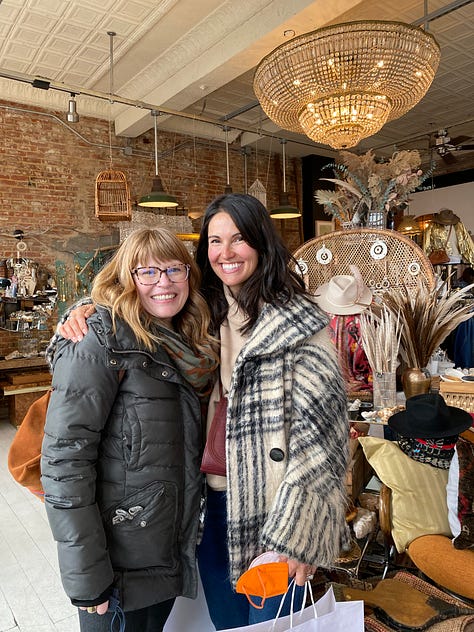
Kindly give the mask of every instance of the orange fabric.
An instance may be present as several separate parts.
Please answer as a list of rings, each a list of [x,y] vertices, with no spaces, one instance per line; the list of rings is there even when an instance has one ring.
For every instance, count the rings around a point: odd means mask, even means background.
[[[41,452],[47,409],[50,397],[51,391],[47,391],[30,406],[13,440],[8,453],[8,468],[13,477],[17,482],[26,487],[40,498],[43,493],[40,477],[41,476],[40,465]]]
[[[469,441],[469,442],[474,443],[474,432],[471,430],[469,429],[460,434],[461,438],[462,437]]]
[[[420,570],[437,584],[461,596],[474,600],[474,550],[461,550],[455,549],[450,538],[440,535],[426,535],[417,538],[408,546],[408,554],[414,563]]]
[[[239,577],[236,587],[236,592],[245,594],[252,606],[259,609],[263,608],[266,598],[284,594],[288,588],[288,564],[285,562],[272,562],[265,564],[260,564],[249,569]],[[259,605],[252,601],[251,596],[261,597],[262,601]]]

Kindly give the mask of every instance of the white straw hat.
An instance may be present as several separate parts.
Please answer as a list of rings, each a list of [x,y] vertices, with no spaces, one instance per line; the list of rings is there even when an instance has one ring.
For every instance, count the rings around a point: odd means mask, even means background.
[[[341,315],[359,314],[365,310],[372,302],[372,292],[364,283],[361,275],[358,269],[354,265],[350,267],[355,276],[347,275],[338,275],[333,277],[329,282],[322,285],[316,290],[315,297],[317,304],[325,311],[332,314]]]

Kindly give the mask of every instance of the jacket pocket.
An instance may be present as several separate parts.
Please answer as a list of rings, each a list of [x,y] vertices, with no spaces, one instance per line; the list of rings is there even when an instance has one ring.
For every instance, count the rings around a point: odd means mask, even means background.
[[[178,496],[177,487],[173,482],[157,481],[126,497],[116,506],[106,512],[104,518],[109,554],[114,568],[135,569],[160,566],[171,568],[176,565],[178,557],[177,551],[178,515]]]

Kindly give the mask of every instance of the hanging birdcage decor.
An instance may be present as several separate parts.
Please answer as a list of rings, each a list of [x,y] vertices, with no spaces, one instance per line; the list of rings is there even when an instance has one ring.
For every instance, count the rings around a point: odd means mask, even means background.
[[[267,199],[266,189],[261,181],[257,178],[254,182],[249,188],[248,193],[256,198],[266,207]]]
[[[131,206],[129,186],[125,175],[123,172],[110,169],[99,172],[96,178],[95,195],[95,216],[102,221],[126,221],[131,219]]]
[[[109,133],[109,169],[104,170],[99,172],[96,178],[95,189],[95,217],[102,221],[127,221],[131,219],[131,210],[130,191],[126,176],[123,172],[112,169],[113,156],[112,147],[112,113],[110,110],[108,123]],[[116,33],[112,31],[108,31],[110,46],[110,95],[113,95],[113,39]]]

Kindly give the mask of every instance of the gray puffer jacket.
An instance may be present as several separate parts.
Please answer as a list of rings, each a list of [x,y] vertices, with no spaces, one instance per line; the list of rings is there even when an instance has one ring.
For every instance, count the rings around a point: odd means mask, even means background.
[[[57,544],[62,581],[66,592],[73,601],[94,600],[113,583],[119,589],[122,607],[126,610],[135,610],[180,595],[195,597],[197,590],[195,555],[202,481],[199,469],[202,430],[200,404],[194,391],[177,370],[162,347],[151,353],[139,347],[132,332],[124,322],[118,321],[116,336],[112,332],[109,311],[98,306],[97,311],[88,321],[89,333],[77,344],[59,339],[54,358],[53,391],[48,409],[41,465],[47,515]]]

